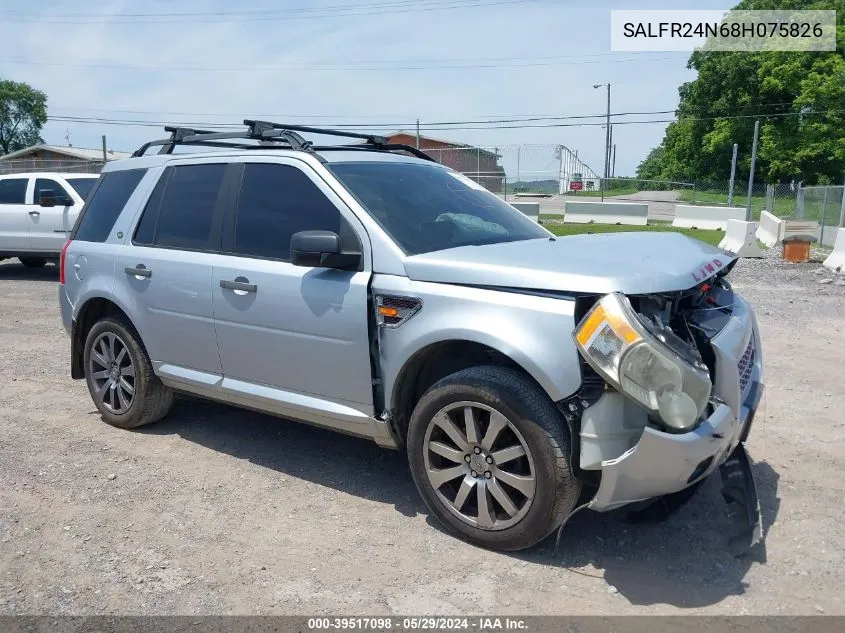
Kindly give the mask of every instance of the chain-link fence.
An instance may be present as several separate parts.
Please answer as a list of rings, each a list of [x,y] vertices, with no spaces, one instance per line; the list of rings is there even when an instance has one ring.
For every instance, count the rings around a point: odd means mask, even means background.
[[[578,158],[577,153],[562,145],[524,145],[448,148],[426,147],[420,148],[440,163],[455,169],[493,192],[506,197],[525,195],[530,196],[552,196],[570,190],[570,182],[578,182],[583,191],[599,191],[599,178],[591,168]]]
[[[818,222],[820,226],[819,243],[828,245],[832,245],[838,227],[845,227],[845,186],[809,186],[800,188],[797,201],[796,218]]]
[[[103,160],[69,159],[49,159],[34,158],[30,159],[20,159],[0,160],[0,175],[33,172],[50,172],[100,173],[104,164]]]

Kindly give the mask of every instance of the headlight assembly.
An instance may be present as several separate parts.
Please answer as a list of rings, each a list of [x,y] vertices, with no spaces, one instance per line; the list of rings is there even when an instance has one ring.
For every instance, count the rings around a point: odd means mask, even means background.
[[[712,386],[708,373],[684,359],[648,331],[634,312],[627,298],[623,294],[616,293],[605,296],[594,305],[576,329],[574,336],[577,346],[587,362],[613,386],[642,405],[673,429],[685,431],[694,427],[701,417],[707,404]]]

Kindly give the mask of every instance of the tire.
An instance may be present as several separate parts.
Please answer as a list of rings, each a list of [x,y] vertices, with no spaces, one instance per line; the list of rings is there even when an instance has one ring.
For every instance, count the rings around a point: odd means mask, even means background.
[[[155,422],[165,416],[171,407],[174,399],[173,393],[154,374],[150,360],[140,341],[140,337],[131,325],[118,318],[108,317],[96,322],[87,335],[84,350],[84,367],[86,382],[93,401],[105,422],[118,428],[131,429]],[[112,360],[116,360],[116,369],[107,369]],[[126,384],[132,387],[134,393],[130,394]],[[115,383],[116,376],[122,380],[121,384]],[[132,372],[131,377],[128,369],[130,360]],[[108,372],[110,376],[104,377],[103,372]],[[112,389],[109,384],[116,384]]]
[[[574,507],[579,496],[580,482],[574,477],[569,463],[570,447],[569,432],[564,421],[547,395],[525,375],[512,369],[494,366],[480,366],[459,371],[437,382],[419,400],[409,422],[407,448],[411,473],[417,488],[431,512],[452,532],[474,545],[501,551],[515,551],[531,547],[552,533]],[[441,426],[444,415],[455,422],[463,448]],[[467,434],[466,405],[478,431]],[[457,473],[461,473],[435,487],[431,477],[438,481],[445,474]],[[508,509],[500,500],[503,489],[511,503]],[[509,484],[514,482],[530,493],[530,497]],[[493,426],[500,430],[491,446]],[[532,474],[534,479],[533,491],[528,483]],[[482,504],[491,511],[482,513]],[[507,425],[503,429],[500,415]],[[524,454],[519,456],[518,443]]]
[[[45,266],[47,262],[46,258],[28,257],[19,258],[22,265],[27,268],[39,268]]]

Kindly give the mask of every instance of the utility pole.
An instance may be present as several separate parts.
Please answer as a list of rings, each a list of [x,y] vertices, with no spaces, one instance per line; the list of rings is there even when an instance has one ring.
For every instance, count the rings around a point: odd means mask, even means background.
[[[107,144],[106,135],[102,135],[102,146],[103,158],[104,166],[107,161]]]
[[[420,149],[420,123],[419,119],[417,119],[416,124],[416,149]]]
[[[752,199],[754,176],[756,162],[760,123],[758,119],[755,123],[752,150],[751,164],[748,183],[748,187],[746,211],[746,221],[750,222],[752,219]]]
[[[737,160],[738,149],[738,145],[736,142],[733,146],[733,151],[731,169],[730,177],[728,198],[727,202],[728,206],[732,206],[733,202],[733,197],[735,180],[735,176]],[[770,212],[773,210],[769,210]]]
[[[563,144],[558,146],[559,156],[559,194],[564,194],[564,148]]]
[[[611,124],[610,126],[610,130],[607,149],[607,177],[610,178],[611,176],[611,164],[612,156],[613,134],[613,129]]]
[[[614,142],[612,149],[612,160],[611,177],[614,178],[615,176],[616,150],[616,145]]]

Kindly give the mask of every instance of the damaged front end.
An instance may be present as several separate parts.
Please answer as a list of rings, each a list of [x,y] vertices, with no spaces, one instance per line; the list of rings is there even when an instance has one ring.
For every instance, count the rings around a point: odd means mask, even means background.
[[[574,430],[580,477],[595,484],[595,493],[588,504],[591,509],[605,511],[665,497],[694,486],[721,466],[725,500],[741,507],[733,514],[742,520],[736,535],[731,538],[731,551],[737,556],[761,540],[760,510],[750,464],[743,445],[763,391],[762,359],[756,321],[749,305],[733,291],[725,278],[729,268],[684,291],[628,296],[613,294],[592,300],[575,332],[575,339],[584,361],[585,389],[561,407]]]

